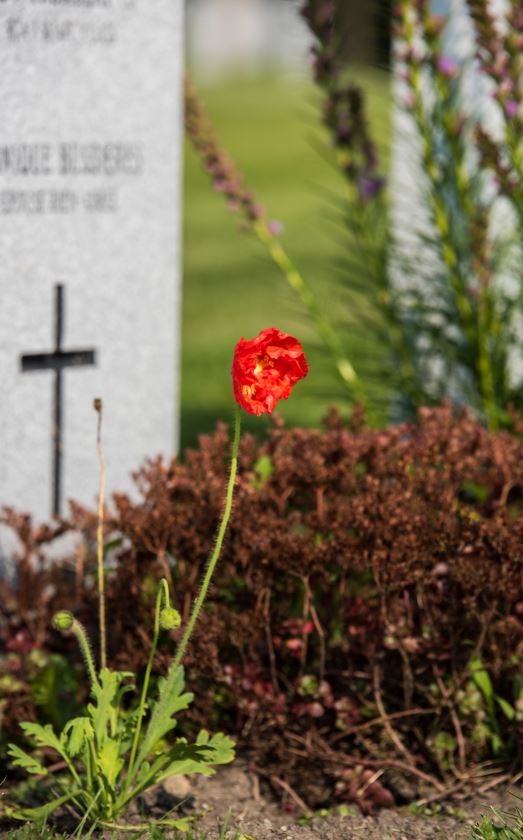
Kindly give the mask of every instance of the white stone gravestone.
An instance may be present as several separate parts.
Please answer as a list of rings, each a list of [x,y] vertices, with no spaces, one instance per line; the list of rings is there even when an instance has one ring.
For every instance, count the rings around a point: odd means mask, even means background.
[[[190,0],[187,7],[187,46],[188,58],[197,75],[212,78],[229,73],[263,71],[271,68],[305,75],[308,69],[311,37],[306,25],[299,13],[302,0],[206,0]]]
[[[182,122],[182,0],[0,0],[0,504],[28,511],[41,520],[66,507],[69,497],[92,506],[97,494],[96,418],[92,399],[101,397],[104,404],[103,437],[107,461],[108,491],[130,489],[130,473],[148,456],[173,454],[177,438],[181,144]]]

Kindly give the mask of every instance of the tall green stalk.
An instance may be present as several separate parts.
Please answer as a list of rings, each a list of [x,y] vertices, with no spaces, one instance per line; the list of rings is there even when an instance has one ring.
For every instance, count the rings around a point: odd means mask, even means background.
[[[181,664],[186,648],[191,637],[207,594],[208,589],[218,560],[220,555],[224,537],[228,524],[232,508],[232,501],[237,469],[238,453],[240,437],[241,417],[241,408],[236,404],[235,419],[235,428],[231,459],[231,464],[224,511],[218,532],[214,549],[210,557],[201,585],[200,590],[193,607],[190,618],[181,641],[178,647],[174,662],[175,668]]]
[[[151,674],[158,643],[160,631],[160,618],[163,600],[166,608],[168,608],[170,603],[168,585],[166,580],[162,579],[157,593],[154,624],[153,639],[149,656],[141,693],[138,711],[138,717],[133,739],[131,754],[129,761],[127,777],[127,785],[129,785],[133,773],[135,760],[139,742],[145,709]]]
[[[298,296],[308,312],[320,337],[333,358],[338,376],[353,398],[361,401],[365,401],[365,394],[361,381],[352,365],[346,356],[340,339],[326,315],[322,310],[312,290],[301,275],[278,239],[270,233],[264,220],[260,220],[251,225],[258,239],[266,248],[272,260],[284,274],[289,285]]]
[[[279,234],[272,231],[264,210],[256,203],[253,192],[245,187],[242,176],[229,156],[220,148],[217,137],[191,80],[185,77],[185,125],[187,134],[206,171],[211,177],[215,188],[228,199],[229,207],[243,215],[246,229],[252,231],[266,249],[270,257],[283,274],[289,285],[307,311],[320,338],[333,359],[336,372],[352,400],[364,401],[365,396],[363,384],[354,367],[347,357],[342,343],[332,323],[320,304],[312,288],[299,272],[279,239]]]

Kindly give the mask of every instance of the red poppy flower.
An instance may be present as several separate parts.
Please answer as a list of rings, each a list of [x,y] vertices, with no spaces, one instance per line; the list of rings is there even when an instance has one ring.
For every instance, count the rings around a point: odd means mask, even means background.
[[[257,337],[249,341],[241,338],[236,346],[233,360],[232,373],[234,393],[237,403],[247,412],[253,414],[272,413],[279,399],[288,399],[293,386],[308,373],[308,365],[302,347],[297,339],[273,327],[261,331]]]

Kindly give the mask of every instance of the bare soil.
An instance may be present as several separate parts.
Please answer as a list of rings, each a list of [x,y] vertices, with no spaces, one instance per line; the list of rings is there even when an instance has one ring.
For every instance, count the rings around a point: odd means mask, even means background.
[[[522,806],[523,788],[519,785],[499,785],[483,794],[454,796],[420,809],[415,815],[405,807],[382,810],[374,816],[363,816],[356,807],[351,807],[349,815],[340,816],[336,805],[324,815],[303,819],[303,814],[296,805],[281,806],[259,780],[241,761],[237,760],[230,766],[219,768],[214,777],[173,777],[146,794],[135,811],[128,815],[128,823],[186,815],[196,817],[194,837],[216,840],[225,822],[230,827],[226,835],[233,838],[238,829],[241,840],[470,840],[473,827],[487,814],[497,821],[491,809],[509,811]],[[5,840],[12,836],[12,830],[0,830],[0,840]],[[104,840],[114,840],[116,833],[108,831],[103,834]],[[118,832],[118,837],[129,839],[130,834]],[[73,827],[64,825],[59,828],[64,832]]]
[[[349,816],[336,816],[336,808],[327,816],[307,820],[306,824],[298,823],[301,813],[296,807],[292,812],[283,810],[265,790],[261,790],[258,778],[247,770],[240,762],[221,768],[213,778],[169,779],[157,794],[153,812],[158,806],[171,807],[175,799],[184,798],[183,811],[199,816],[197,829],[208,831],[208,839],[215,838],[230,809],[231,813],[229,824],[231,831],[238,828],[251,840],[349,840],[470,840],[473,826],[486,814],[492,816],[491,805],[500,810],[511,810],[522,804],[514,795],[523,796],[523,789],[517,785],[511,788],[499,786],[482,795],[476,794],[463,799],[451,798],[426,808],[427,814],[411,814],[406,808],[381,810],[376,816],[362,816],[356,807]]]

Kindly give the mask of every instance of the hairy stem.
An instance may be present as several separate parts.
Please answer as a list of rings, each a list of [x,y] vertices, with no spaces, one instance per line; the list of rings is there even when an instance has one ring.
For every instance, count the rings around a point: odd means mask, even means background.
[[[194,604],[186,629],[178,648],[174,663],[175,668],[180,665],[205,600],[214,571],[221,552],[224,537],[232,509],[232,501],[236,476],[241,422],[241,410],[237,404],[235,418],[235,430],[231,458],[230,474],[227,488],[225,506],[214,549],[208,562],[199,593]]]
[[[127,786],[129,786],[132,777],[137,750],[145,711],[145,707],[153,663],[157,648],[160,630],[160,617],[163,600],[166,607],[169,607],[169,591],[166,579],[162,579],[158,588],[156,600],[155,615],[153,639],[143,683],[138,712],[138,716],[134,734],[132,747],[127,776]]]
[[[78,642],[81,651],[85,661],[89,677],[92,691],[99,686],[99,683],[96,671],[88,637],[84,627],[77,619],[74,619],[71,627],[71,631],[75,636]]]

